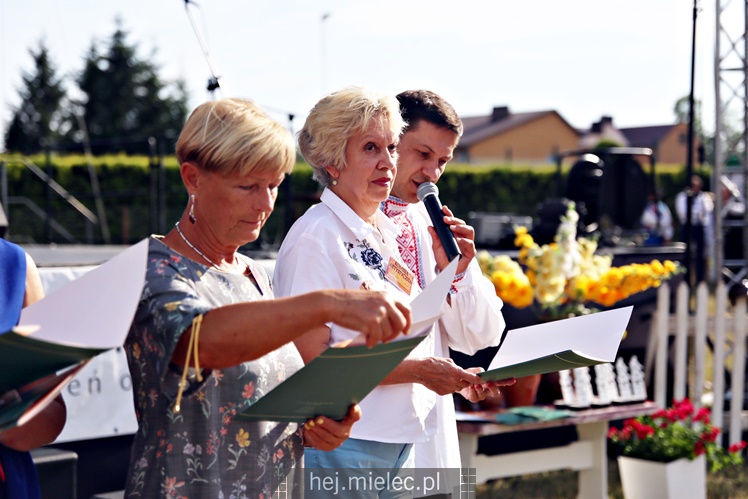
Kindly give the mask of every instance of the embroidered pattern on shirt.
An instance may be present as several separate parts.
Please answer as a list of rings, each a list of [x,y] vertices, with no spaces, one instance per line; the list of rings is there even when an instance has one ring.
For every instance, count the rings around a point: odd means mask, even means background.
[[[408,204],[391,196],[380,204],[382,211],[401,229],[400,233],[397,237],[397,241],[400,254],[402,260],[410,271],[414,273],[418,280],[418,283],[422,290],[425,286],[425,276],[423,275],[420,254],[420,247],[414,225],[407,212]]]
[[[418,279],[419,286],[424,290],[425,284],[425,277],[422,264],[420,239],[415,229],[415,225],[408,211],[409,204],[393,196],[391,196],[380,204],[380,208],[401,230],[397,238],[398,247],[400,252],[401,258],[411,272],[415,274]],[[466,273],[464,272],[456,275],[450,288],[450,294],[458,294],[455,284],[464,278]]]
[[[365,240],[361,241],[356,238],[355,243],[352,243],[345,241],[344,244],[349,255],[355,262],[362,263],[367,267],[376,270],[382,280],[386,280],[385,275],[385,271],[382,265],[383,258],[379,252],[372,248],[369,242]],[[354,280],[360,280],[360,277],[349,274]]]

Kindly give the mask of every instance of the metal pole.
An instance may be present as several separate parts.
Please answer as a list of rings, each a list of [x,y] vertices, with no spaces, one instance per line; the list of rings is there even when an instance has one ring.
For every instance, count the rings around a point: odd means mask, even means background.
[[[742,192],[745,210],[744,211],[743,236],[743,268],[745,269],[748,265],[748,35],[748,5],[748,1],[745,2],[744,19],[745,31],[743,37],[744,46],[742,62],[743,62],[743,81],[744,85],[743,102],[743,117],[744,121],[743,136],[743,159],[742,163],[743,175],[743,188]]]
[[[690,285],[691,281],[691,267],[694,261],[693,254],[693,235],[692,216],[693,208],[692,206],[694,197],[692,189],[690,189],[690,181],[693,175],[693,149],[694,117],[694,91],[695,69],[696,24],[697,14],[697,0],[693,1],[693,18],[692,35],[691,58],[690,88],[689,97],[689,116],[687,140],[687,161],[686,165],[687,179],[689,186],[687,193],[686,230],[685,238],[687,247],[686,256],[686,281],[689,285],[689,289],[694,290]]]
[[[53,174],[51,162],[51,156],[49,144],[45,140],[44,148],[45,152],[46,170],[47,180],[45,188],[45,240],[48,245],[52,242],[52,202],[53,192],[51,184],[49,180],[53,178]]]
[[[94,197],[97,214],[104,244],[111,244],[111,237],[102,195],[98,178],[98,174],[92,160],[93,155],[85,118],[82,107],[77,103],[73,103],[73,113],[77,120],[82,136],[85,156],[91,185]],[[93,233],[87,239],[90,245],[93,240]],[[87,224],[87,230],[89,229]]]
[[[288,174],[281,186],[282,186],[285,199],[284,208],[285,206],[284,221],[284,225],[282,228],[282,234],[279,232],[276,237],[276,241],[274,241],[274,245],[279,246],[288,231],[295,221],[295,214],[293,208],[293,193],[292,174]],[[294,135],[294,127],[293,122],[295,115],[289,112],[288,117],[289,130],[292,136]]]
[[[149,222],[150,232],[154,234],[159,233],[158,222],[158,171],[157,173],[158,164],[156,158],[156,141],[154,137],[149,137],[148,141],[149,147]]]
[[[157,164],[159,181],[158,179],[159,190],[158,221],[158,234],[166,234],[166,221],[167,215],[166,202],[166,198],[168,190],[167,188],[165,171],[163,161],[164,151],[163,142],[158,142],[158,159]]]
[[[562,164],[564,156],[560,154],[555,155],[556,163],[556,171],[555,175],[556,179],[556,195],[558,198],[562,198],[564,194],[564,188],[562,184]]]
[[[714,277],[719,279],[721,274],[724,262],[724,240],[722,212],[721,180],[724,161],[722,143],[723,126],[722,121],[721,86],[720,61],[721,61],[720,28],[721,0],[716,0],[715,51],[714,55],[715,65],[715,98],[716,104],[715,121],[713,171],[712,185],[720,187],[715,197],[714,224],[715,245],[714,264]]]

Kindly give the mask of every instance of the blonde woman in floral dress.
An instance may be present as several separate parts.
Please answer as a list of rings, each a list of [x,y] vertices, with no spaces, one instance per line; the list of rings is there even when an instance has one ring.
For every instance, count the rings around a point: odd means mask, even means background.
[[[295,164],[295,149],[291,135],[247,100],[226,99],[200,105],[190,116],[176,145],[181,174],[189,196],[188,206],[174,229],[164,236],[151,236],[145,286],[126,344],[138,423],[126,488],[126,497],[247,498],[273,497],[281,490],[285,497],[302,497],[300,469],[304,446],[332,451],[346,439],[354,422],[360,418],[360,409],[354,405],[344,420],[335,421],[322,416],[298,428],[296,424],[240,421],[235,416],[303,366],[301,358],[291,341],[307,331],[331,322],[365,332],[370,345],[409,330],[410,311],[403,302],[383,292],[352,290],[322,290],[290,298],[274,300],[270,281],[262,267],[236,250],[241,246],[256,239],[273,208],[279,185]]]

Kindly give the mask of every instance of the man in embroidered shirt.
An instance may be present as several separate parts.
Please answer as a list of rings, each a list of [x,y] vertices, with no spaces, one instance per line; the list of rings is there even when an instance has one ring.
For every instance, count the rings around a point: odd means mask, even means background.
[[[446,222],[450,225],[462,254],[449,298],[443,309],[444,314],[435,327],[435,357],[422,359],[406,359],[399,367],[417,372],[422,384],[439,394],[437,405],[430,415],[436,421],[437,431],[428,441],[415,443],[415,463],[417,468],[460,468],[460,458],[452,394],[460,389],[453,382],[463,370],[449,359],[449,348],[471,355],[481,349],[498,345],[505,324],[501,312],[502,302],[496,295],[493,284],[483,276],[475,259],[474,230],[446,209]],[[435,93],[423,90],[401,92],[397,97],[407,126],[400,137],[398,167],[390,196],[379,208],[400,227],[401,232],[397,239],[402,258],[416,277],[421,288],[429,284],[449,262],[432,226],[424,205],[417,198],[417,187],[424,182],[437,182],[451,158],[462,132],[462,123],[452,106]],[[475,401],[497,392],[497,385],[473,385],[462,390],[462,394]]]

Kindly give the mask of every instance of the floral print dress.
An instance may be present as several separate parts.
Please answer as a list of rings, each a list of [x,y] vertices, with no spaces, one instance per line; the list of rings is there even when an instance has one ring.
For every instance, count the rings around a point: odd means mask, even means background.
[[[256,360],[225,369],[203,370],[203,382],[197,382],[194,369],[190,369],[179,412],[173,410],[183,367],[169,363],[182,333],[189,328],[195,317],[222,305],[273,298],[269,278],[261,266],[250,260],[251,276],[220,272],[183,257],[163,244],[158,236],[151,236],[144,290],[125,345],[134,388],[134,399],[139,429],[135,435],[125,497],[222,498],[269,498],[280,492],[285,497],[301,497],[300,474],[303,446],[296,424],[240,421],[235,416],[302,367],[303,363],[293,344],[288,344]]]

